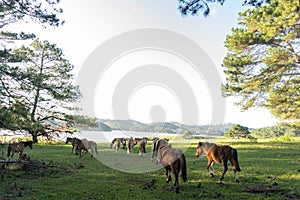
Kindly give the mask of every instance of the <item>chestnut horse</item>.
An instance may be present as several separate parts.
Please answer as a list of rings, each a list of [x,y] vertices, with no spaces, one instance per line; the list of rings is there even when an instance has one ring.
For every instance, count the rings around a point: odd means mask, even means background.
[[[239,167],[237,150],[227,145],[221,146],[219,146],[213,143],[203,142],[199,142],[196,151],[196,157],[199,157],[203,152],[206,154],[208,161],[207,165],[207,169],[209,172],[210,177],[214,176],[213,172],[214,166],[214,162],[218,163],[222,163],[223,167],[223,171],[220,179],[221,183],[228,169],[228,162],[229,160],[232,166],[233,166],[233,170],[235,174],[235,181],[238,182],[238,178],[237,173],[241,171],[240,167]]]
[[[7,156],[9,159],[10,155],[12,159],[13,157],[13,156],[15,152],[19,153],[19,158],[20,160],[23,154],[23,150],[28,146],[31,150],[32,149],[33,141],[22,141],[18,143],[12,143],[8,145],[8,149]]]
[[[166,172],[166,183],[169,183],[171,180],[171,176],[170,171],[171,173],[171,170],[174,175],[175,179],[174,185],[176,188],[176,193],[180,192],[179,191],[179,182],[178,177],[180,172],[181,172],[181,176],[184,182],[188,181],[187,180],[186,160],[182,150],[174,148],[172,148],[169,144],[165,143],[167,141],[165,140],[158,140],[157,143],[156,147],[153,151],[157,151],[157,162],[161,163],[164,168],[165,168]]]

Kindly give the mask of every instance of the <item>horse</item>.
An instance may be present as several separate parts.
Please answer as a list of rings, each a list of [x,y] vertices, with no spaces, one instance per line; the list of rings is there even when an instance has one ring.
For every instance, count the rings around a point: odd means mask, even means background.
[[[26,147],[30,147],[28,148],[32,149],[33,143],[33,141],[22,141],[18,143],[12,143],[8,144],[8,150],[7,155],[8,159],[9,157],[13,158],[15,152],[19,153],[19,159],[22,158],[23,152]]]
[[[152,146],[151,159],[153,163],[153,160],[157,158],[157,150],[158,152],[157,146],[166,145],[168,144],[169,139],[160,139],[156,137],[154,139],[153,137]]]
[[[77,139],[76,138],[75,143],[78,147],[79,149],[80,157],[82,157],[82,154],[83,150],[88,151],[90,149],[92,152],[91,159],[94,155],[94,151],[97,155],[99,155],[97,149],[97,144],[93,141],[89,141],[86,139],[81,139],[83,140]]]
[[[77,148],[76,142],[77,138],[76,137],[72,138],[71,137],[67,137],[65,144],[68,144],[70,142],[72,145],[72,154],[74,150],[74,147],[76,147],[76,150],[75,155],[78,155],[79,151],[78,146]]]
[[[219,146],[213,143],[203,142],[199,142],[196,151],[196,157],[198,157],[204,152],[206,155],[208,160],[207,167],[208,172],[210,177],[214,177],[213,171],[214,169],[214,162],[218,163],[222,163],[223,167],[223,171],[220,180],[221,184],[224,178],[225,174],[226,173],[228,169],[228,165],[227,164],[229,160],[232,166],[233,166],[233,170],[235,174],[235,182],[239,182],[237,172],[240,172],[241,170],[239,166],[238,159],[238,155],[237,150],[227,145],[221,146]]]
[[[116,149],[116,153],[119,151],[121,143],[123,145],[123,149],[125,149],[126,145],[126,139],[124,138],[114,138],[111,143],[110,146],[111,150],[114,145]]]
[[[136,138],[135,137],[134,142],[135,146],[137,143],[139,147],[139,156],[143,156],[146,152],[146,146],[148,138],[142,137],[144,138]]]
[[[131,137],[127,139],[127,154],[130,154],[132,151],[133,146],[136,145],[132,137]]]
[[[166,171],[166,183],[168,183],[171,181],[171,177],[170,172],[172,171],[173,174],[175,178],[174,186],[176,187],[176,193],[179,193],[179,180],[178,176],[181,171],[181,176],[184,182],[188,181],[187,180],[186,160],[185,157],[181,149],[172,148],[169,144],[165,143],[167,141],[165,140],[158,140],[157,143],[156,147],[157,151],[157,161],[162,164]]]

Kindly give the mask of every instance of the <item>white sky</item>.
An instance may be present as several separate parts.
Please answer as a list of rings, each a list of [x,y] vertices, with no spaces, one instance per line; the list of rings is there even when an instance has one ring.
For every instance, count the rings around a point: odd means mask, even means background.
[[[58,28],[47,27],[46,29],[37,24],[27,23],[17,24],[9,28],[14,29],[20,29],[27,32],[34,32],[39,38],[48,40],[62,49],[66,56],[75,67],[75,71],[77,74],[85,61],[94,49],[114,36],[129,31],[144,28],[155,28],[172,30],[188,37],[200,45],[210,58],[223,78],[221,66],[226,50],[223,46],[226,35],[230,33],[231,28],[236,27],[238,12],[247,8],[240,6],[243,1],[233,1],[227,0],[223,6],[212,6],[211,17],[205,18],[201,15],[197,17],[182,17],[177,9],[178,1],[174,0],[155,1],[143,0],[133,0],[127,1],[121,0],[83,0],[71,1],[63,0],[60,5],[64,12],[60,17],[66,21],[65,25]],[[189,65],[175,56],[157,51],[139,51],[129,54],[113,61],[105,75],[99,78],[97,88],[94,95],[95,101],[102,104],[95,103],[94,108],[95,115],[100,118],[114,118],[111,106],[113,92],[119,80],[132,70],[140,66],[148,64],[159,64],[172,67],[187,80],[195,94],[199,107],[194,109],[199,110],[199,124],[207,124],[211,122],[212,108],[211,97],[203,79],[191,70]],[[137,85],[136,89],[131,93],[128,102],[128,111],[130,118],[144,122],[149,122],[161,119],[181,122],[182,118],[182,108],[178,96],[172,92],[172,88],[163,87],[159,85],[150,83],[145,85]],[[224,122],[238,123],[246,126],[255,128],[273,125],[277,121],[264,109],[252,109],[241,113],[238,107],[233,106],[232,98],[226,100],[226,110]]]

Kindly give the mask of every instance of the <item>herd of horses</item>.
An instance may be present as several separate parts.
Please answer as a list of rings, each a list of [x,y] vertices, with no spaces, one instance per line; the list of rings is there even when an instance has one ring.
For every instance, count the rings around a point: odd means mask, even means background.
[[[153,137],[152,144],[151,160],[157,164],[161,164],[165,168],[166,182],[168,183],[172,180],[171,176],[171,172],[173,173],[175,180],[174,184],[177,194],[179,191],[179,173],[181,176],[183,181],[187,182],[187,174],[186,157],[181,149],[174,148],[169,144],[169,140],[165,138],[164,139],[154,138]],[[210,177],[213,177],[214,163],[221,163],[223,167],[222,174],[220,178],[221,184],[228,169],[228,161],[232,164],[235,177],[235,181],[238,182],[237,172],[241,171],[239,166],[237,150],[227,145],[219,146],[213,143],[203,142],[198,142],[195,156],[198,157],[203,153],[205,153],[208,160],[207,167]],[[110,145],[110,149],[114,147],[117,154],[122,144],[123,149],[127,148],[127,154],[132,153],[133,146],[138,145],[139,149],[139,155],[142,156],[146,153],[146,146],[148,138],[131,138],[114,138]],[[91,150],[92,154],[91,157],[93,157],[95,152],[98,156],[97,144],[95,142],[84,139],[73,138],[67,137],[65,144],[72,143],[72,154],[74,151],[82,157],[84,151]],[[19,153],[19,159],[22,158],[24,149],[28,147],[32,149],[33,141],[24,141],[17,143],[12,143],[8,145],[8,151],[7,155],[9,158],[13,158],[14,153]]]
[[[152,145],[151,160],[157,164],[161,163],[165,170],[166,174],[166,183],[169,183],[171,180],[171,171],[175,178],[174,185],[176,189],[176,193],[180,192],[179,191],[179,174],[181,174],[182,180],[186,183],[187,179],[186,158],[182,150],[176,148],[172,148],[171,144],[168,144],[169,140],[165,138],[166,139],[153,138]],[[239,183],[237,173],[241,171],[240,167],[239,167],[237,150],[227,145],[219,146],[213,143],[203,142],[198,142],[196,150],[196,157],[198,157],[203,153],[205,153],[208,159],[207,168],[210,177],[214,177],[213,170],[214,172],[214,163],[220,163],[223,165],[223,169],[222,174],[220,178],[220,182],[222,182],[226,173],[228,169],[228,160],[233,167],[233,170],[235,174],[235,181]],[[139,145],[139,155],[142,156],[146,151],[147,138],[131,138],[114,138],[110,145],[110,149],[115,145],[116,153],[120,150],[121,143],[124,150],[127,146],[127,154],[131,154],[133,145]]]

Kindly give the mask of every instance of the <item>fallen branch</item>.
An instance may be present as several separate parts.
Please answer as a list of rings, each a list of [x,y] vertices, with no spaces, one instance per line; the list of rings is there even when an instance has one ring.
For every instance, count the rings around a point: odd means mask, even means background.
[[[39,161],[23,160],[0,160],[0,164],[18,164],[23,165],[27,167],[31,167],[35,169],[48,168],[58,168],[66,170],[68,170],[70,169],[64,166],[59,165],[47,164],[44,162]]]

